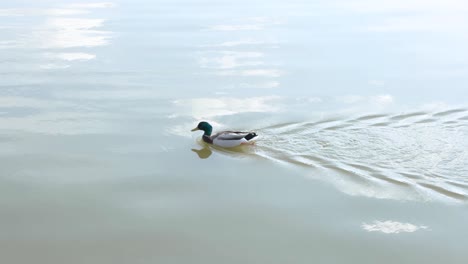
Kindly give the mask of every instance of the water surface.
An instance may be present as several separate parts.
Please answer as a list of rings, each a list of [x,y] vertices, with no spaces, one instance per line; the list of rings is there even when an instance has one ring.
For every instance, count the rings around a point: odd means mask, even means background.
[[[468,143],[468,105],[465,88],[468,83],[467,18],[468,5],[461,1],[440,2],[400,1],[256,1],[121,1],[112,2],[24,1],[0,4],[0,191],[2,195],[0,202],[0,260],[6,263],[388,263],[464,263],[467,257]],[[260,136],[255,145],[228,150],[205,145],[191,129],[201,120],[209,121],[216,129],[255,130]]]

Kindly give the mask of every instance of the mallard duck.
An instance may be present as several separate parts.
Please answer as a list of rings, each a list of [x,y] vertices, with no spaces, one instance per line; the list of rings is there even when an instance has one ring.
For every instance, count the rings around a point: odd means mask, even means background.
[[[253,132],[243,132],[227,131],[219,132],[213,135],[212,135],[212,126],[207,122],[202,121],[198,124],[196,128],[195,128],[190,131],[195,131],[200,130],[204,131],[203,138],[202,136],[203,141],[209,144],[212,144],[216,146],[225,147],[235,147],[240,145],[249,143],[249,141],[257,136],[257,134]]]

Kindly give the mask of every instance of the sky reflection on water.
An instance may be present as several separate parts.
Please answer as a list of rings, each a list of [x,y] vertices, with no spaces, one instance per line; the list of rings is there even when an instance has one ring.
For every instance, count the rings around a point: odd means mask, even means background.
[[[468,4],[464,0],[434,1],[408,0],[256,1],[179,1],[119,0],[112,2],[3,1],[0,5],[0,153],[1,160],[0,189],[2,194],[0,256],[7,263],[158,263],[441,263],[466,263],[466,228],[468,192],[468,102],[465,90],[468,83]],[[190,131],[201,119],[209,121],[216,129],[256,130],[260,136],[257,144],[244,149],[228,150],[209,147]]]
[[[369,232],[381,232],[385,234],[411,233],[420,230],[424,229],[428,229],[428,227],[426,226],[419,226],[409,223],[403,223],[395,221],[387,220],[389,221],[375,221],[370,224],[366,223],[363,223],[362,226],[363,229]]]
[[[95,18],[87,18],[93,15],[93,9],[98,8],[108,8],[113,7],[113,3],[91,3],[89,4],[64,4],[49,8],[6,8],[0,9],[0,19],[7,19],[10,17],[16,17],[18,22],[6,28],[6,33],[0,43],[0,49],[9,50],[16,50],[23,53],[31,54],[30,59],[33,64],[24,70],[29,70],[34,64],[39,63],[37,68],[43,70],[62,70],[71,67],[70,61],[76,61],[80,62],[90,60],[96,58],[96,54],[90,52],[88,48],[108,45],[112,34],[111,32],[102,30],[105,19]],[[21,61],[17,68],[23,68],[24,61]],[[6,56],[9,52],[13,55],[17,51],[4,52]],[[63,52],[69,50],[71,52]]]

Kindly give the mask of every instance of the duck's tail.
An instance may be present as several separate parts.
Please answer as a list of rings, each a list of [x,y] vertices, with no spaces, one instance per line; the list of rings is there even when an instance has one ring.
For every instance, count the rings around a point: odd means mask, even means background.
[[[248,141],[255,137],[257,137],[257,134],[253,132],[251,132],[247,134],[244,138]]]

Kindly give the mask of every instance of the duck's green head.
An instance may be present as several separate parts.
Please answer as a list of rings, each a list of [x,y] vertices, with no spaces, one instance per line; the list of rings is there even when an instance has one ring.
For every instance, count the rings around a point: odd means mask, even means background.
[[[195,131],[200,130],[204,131],[204,135],[210,136],[212,132],[212,126],[207,122],[203,121],[199,123],[196,128],[195,128],[190,131]]]

